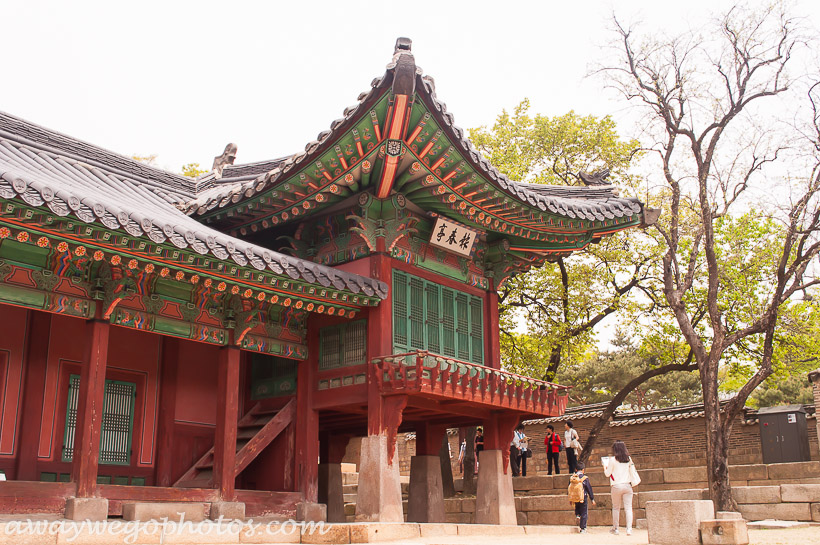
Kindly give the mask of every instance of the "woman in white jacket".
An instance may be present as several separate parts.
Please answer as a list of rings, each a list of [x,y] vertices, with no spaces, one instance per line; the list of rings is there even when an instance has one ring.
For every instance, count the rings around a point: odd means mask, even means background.
[[[626,516],[626,534],[631,536],[633,519],[632,503],[633,495],[630,467],[633,464],[625,444],[621,441],[616,441],[612,447],[613,457],[608,458],[604,468],[605,475],[610,478],[613,523],[610,532],[614,534],[619,534],[619,518],[621,505],[623,505]]]

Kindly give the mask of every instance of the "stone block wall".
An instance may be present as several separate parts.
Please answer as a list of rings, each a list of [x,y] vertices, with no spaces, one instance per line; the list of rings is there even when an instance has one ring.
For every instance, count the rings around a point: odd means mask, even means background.
[[[704,430],[705,425],[703,417],[688,417],[672,420],[663,420],[604,427],[591,457],[593,465],[599,463],[600,457],[610,455],[611,445],[616,440],[624,440],[639,469],[706,466]],[[746,424],[739,418],[732,429],[729,460],[732,465],[762,464],[762,457],[758,424]],[[528,460],[528,474],[546,474],[547,467],[543,441],[547,424],[530,424],[525,426],[525,433],[531,439],[530,444],[534,451],[533,457]],[[400,435],[397,445],[401,470],[403,474],[409,474],[409,459],[415,452],[415,440]],[[820,460],[816,419],[810,419],[808,427],[811,460]],[[583,443],[596,418],[572,419]],[[453,472],[456,477],[460,475],[457,458],[459,450],[458,435],[453,433],[449,438],[451,444]],[[566,454],[561,452],[560,461],[562,472],[567,471]],[[551,424],[563,433],[563,421]],[[820,382],[815,387],[815,395],[820,397]]]

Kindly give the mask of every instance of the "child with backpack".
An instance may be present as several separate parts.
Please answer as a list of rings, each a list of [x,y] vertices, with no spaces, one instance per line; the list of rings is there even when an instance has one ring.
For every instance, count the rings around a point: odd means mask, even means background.
[[[588,477],[584,475],[585,465],[581,462],[576,462],[576,472],[571,475],[568,490],[569,502],[575,506],[576,521],[578,521],[581,533],[586,533],[589,501],[595,506],[594,494]]]

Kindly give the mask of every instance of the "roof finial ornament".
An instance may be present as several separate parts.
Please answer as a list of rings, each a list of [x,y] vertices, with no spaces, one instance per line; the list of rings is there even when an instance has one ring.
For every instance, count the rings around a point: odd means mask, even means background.
[[[396,41],[394,52],[394,54],[406,51],[407,52],[411,52],[412,42],[411,38],[403,37],[399,37]]]
[[[234,142],[227,144],[223,153],[214,159],[212,170],[218,179],[222,177],[222,172],[225,166],[234,164],[238,147]]]
[[[609,168],[605,168],[592,174],[581,171],[578,175],[583,183],[588,186],[611,185],[611,182],[606,181],[610,173]]]

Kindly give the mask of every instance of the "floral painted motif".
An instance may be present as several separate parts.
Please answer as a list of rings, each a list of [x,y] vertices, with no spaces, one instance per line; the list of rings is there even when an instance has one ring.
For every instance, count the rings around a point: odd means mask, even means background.
[[[113,255],[111,258],[111,264],[114,265],[119,265],[121,262],[121,257],[118,255]]]
[[[138,262],[136,259],[132,259],[128,261],[127,266],[128,268],[132,270],[137,268],[138,266]]]
[[[11,231],[7,227],[4,227],[0,228],[0,239],[4,239],[9,237],[11,235]]]
[[[164,278],[168,276],[170,274],[170,270],[166,267],[160,270],[160,276]]]
[[[104,259],[104,253],[100,250],[96,250],[93,255],[93,259],[96,261],[100,261]]]
[[[18,233],[17,237],[16,237],[19,242],[25,242],[29,240],[29,235],[26,231],[22,231]]]
[[[50,241],[45,236],[41,237],[37,240],[37,246],[42,247],[40,248],[45,248],[50,246]]]
[[[220,282],[217,287],[217,290],[221,292],[224,292],[227,287],[226,283],[224,282]]]
[[[150,263],[146,265],[144,271],[148,274],[150,274],[154,272],[155,268],[156,267],[152,264]]]

